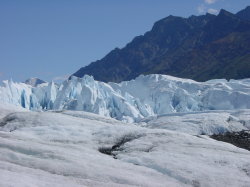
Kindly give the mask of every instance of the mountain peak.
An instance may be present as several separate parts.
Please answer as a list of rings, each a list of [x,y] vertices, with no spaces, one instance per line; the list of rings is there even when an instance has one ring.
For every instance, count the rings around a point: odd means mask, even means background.
[[[38,78],[34,77],[35,78],[30,78],[25,81],[25,84],[31,85],[31,86],[35,87],[41,84],[46,83],[46,82]]]
[[[236,15],[240,18],[247,21],[250,21],[250,6],[247,6],[246,8],[238,12]]]
[[[155,25],[163,24],[170,21],[174,21],[178,19],[183,19],[181,17],[173,16],[174,15],[170,15],[166,17],[162,19],[161,19],[154,24]]]
[[[250,6],[247,6],[244,10],[250,11]]]
[[[218,15],[219,16],[234,16],[234,14],[224,9],[221,9]]]

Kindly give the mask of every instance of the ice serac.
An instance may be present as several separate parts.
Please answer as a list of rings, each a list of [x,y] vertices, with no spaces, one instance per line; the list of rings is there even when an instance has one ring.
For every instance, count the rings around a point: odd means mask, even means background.
[[[203,111],[206,110],[231,109],[242,109],[250,107],[250,79],[225,81],[227,80],[213,80],[206,82],[198,82],[187,79],[182,79],[164,75],[149,75],[147,76],[141,76],[134,80],[120,83],[121,84],[110,83],[114,89],[122,93],[122,95],[129,93],[131,95],[135,98],[139,98],[141,103],[145,106],[149,106],[153,114],[163,114],[177,112]]]
[[[96,81],[92,77],[87,75],[82,78],[73,77],[59,85],[52,82],[43,84],[33,87],[23,83],[15,83],[11,81],[5,81],[3,86],[0,89],[0,102],[17,105],[32,110],[63,110],[61,109],[84,111],[95,113],[103,116],[112,117],[123,121],[134,122],[146,117],[170,113],[212,110],[250,109],[250,79],[236,80],[227,81],[222,79],[203,82],[198,82],[187,79],[182,79],[166,75],[152,74],[153,75],[140,76],[134,80],[118,83],[107,83]]]
[[[33,103],[32,96],[33,98],[32,90],[31,86],[23,83],[15,83],[11,80],[9,81],[3,81],[3,85],[4,86],[0,87],[0,101],[3,103],[8,103],[13,104],[18,106],[22,106],[24,108],[28,108],[29,110],[31,105],[32,107],[32,101]]]
[[[35,88],[32,88],[33,96],[33,100],[35,100],[33,107],[32,105],[31,108],[34,109],[40,108],[43,109],[53,109],[54,107],[54,103],[56,99],[58,90],[58,86],[52,81],[52,82],[39,86]]]
[[[136,107],[130,104],[126,98],[122,97],[120,93],[115,91],[110,85],[105,83],[96,81],[90,76],[84,76],[82,79],[74,77],[70,80],[65,81],[60,87],[54,105],[53,109],[62,109],[77,110],[91,112],[105,116],[110,116],[122,120],[130,121],[134,119],[138,119],[143,117]]]

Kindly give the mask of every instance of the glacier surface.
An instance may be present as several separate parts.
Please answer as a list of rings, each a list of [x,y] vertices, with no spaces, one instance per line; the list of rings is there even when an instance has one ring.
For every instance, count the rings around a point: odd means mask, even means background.
[[[171,76],[152,74],[154,75],[140,76],[134,80],[118,83],[107,83],[96,81],[92,77],[87,75],[82,78],[78,78],[74,77],[70,80],[65,81],[59,85],[55,84],[54,82],[41,84],[35,87],[22,83],[15,83],[12,81],[4,81],[0,89],[0,102],[12,104],[31,110],[73,110],[90,112],[104,116],[109,117],[128,122],[137,122],[147,117],[171,113],[201,111],[216,110],[250,109],[250,79],[236,80],[213,80],[205,82],[197,82],[192,80],[176,78]]]
[[[165,115],[154,118],[145,119],[139,124],[129,124],[107,117],[81,111],[43,111],[37,112],[0,104],[0,152],[0,186],[36,187],[45,187],[49,186],[60,187],[97,186],[104,187],[141,186],[145,187],[186,186],[194,187],[203,186],[233,186],[245,187],[250,185],[250,152],[227,143],[214,140],[205,135],[199,135],[198,128],[194,128],[197,121],[205,121],[209,133],[214,127],[213,122],[222,117],[221,121],[228,130],[232,128],[246,128],[238,123],[241,119],[249,123],[250,110],[208,112],[179,114],[175,120],[177,114],[169,115],[179,127],[171,130],[171,125],[163,124]],[[111,148],[126,137],[130,139],[120,144],[119,148],[114,152],[116,160],[110,155],[101,153],[99,148]],[[154,125],[157,119],[160,125]],[[228,117],[232,121],[227,121]]]
[[[228,143],[217,141],[206,135],[245,130],[250,130],[250,79],[228,81],[224,80],[213,80],[201,83],[190,80],[163,75],[141,76],[134,80],[120,83],[105,83],[96,81],[90,76],[79,78],[74,77],[58,85],[53,82],[36,85],[36,87],[22,83],[16,83],[12,81],[4,81],[0,89],[0,186],[36,187],[45,187],[50,186],[59,187],[98,186],[102,187],[139,186],[151,187],[180,186],[198,187],[203,186],[237,186],[241,187],[249,186],[250,180],[250,152]]]

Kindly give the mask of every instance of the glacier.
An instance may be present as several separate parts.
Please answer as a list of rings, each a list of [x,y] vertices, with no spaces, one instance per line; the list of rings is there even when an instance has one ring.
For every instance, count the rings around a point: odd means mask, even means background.
[[[35,87],[22,83],[16,83],[12,81],[4,81],[0,89],[0,102],[11,104],[35,111],[44,110],[69,110],[84,111],[93,113],[127,122],[138,122],[143,119],[148,117],[172,113],[205,111],[214,110],[250,109],[250,79],[236,80],[232,80],[228,81],[223,79],[216,80],[212,80],[205,82],[198,82],[191,80],[178,78],[166,75],[154,74],[152,75],[142,75],[133,80],[119,83],[107,83],[96,81],[93,77],[86,75],[82,78],[73,77],[69,80],[67,80],[60,84],[57,84],[53,82],[40,84]]]
[[[246,130],[250,130],[250,79],[236,80],[213,80],[205,82],[200,82],[163,75],[142,75],[134,80],[118,83],[107,83],[96,81],[90,75],[79,78],[74,77],[59,84],[53,82],[40,84],[35,86],[11,81],[4,81],[0,89],[0,186],[37,187],[53,186],[58,187],[98,186],[102,187],[139,186],[149,187],[154,186],[188,186],[192,187],[207,186],[249,186],[250,180],[250,152],[246,150],[225,142],[214,140],[209,135]],[[105,152],[105,150],[112,150],[112,152]]]
[[[138,124],[120,122],[115,119],[81,111],[33,111],[20,107],[0,103],[0,186],[36,187],[45,187],[49,186],[62,187],[98,186],[102,187],[141,186],[145,187],[186,186],[190,187],[207,186],[227,186],[232,187],[236,186],[243,187],[249,186],[250,180],[250,152],[244,149],[239,148],[231,144],[214,140],[205,135],[199,135],[200,126],[196,122],[205,123],[204,128],[208,134],[219,124],[218,128],[238,130],[245,127],[239,122],[243,120],[249,125],[250,119],[250,110],[222,111],[216,111],[196,113],[174,113],[145,119]],[[111,155],[103,154],[99,149],[111,148],[126,137],[128,139],[114,152],[115,158]],[[176,128],[173,128],[175,122]]]

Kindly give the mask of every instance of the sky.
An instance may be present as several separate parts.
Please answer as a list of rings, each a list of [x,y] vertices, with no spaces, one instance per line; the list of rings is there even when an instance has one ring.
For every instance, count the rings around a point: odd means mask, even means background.
[[[215,14],[222,8],[234,13],[250,5],[250,0],[0,0],[0,81],[10,79],[20,82],[32,77],[38,77],[47,81],[61,81],[65,79],[80,68],[103,57],[114,48],[122,48],[136,36],[141,35],[150,30],[156,21],[170,15],[188,17],[191,15],[201,15],[207,12]]]

